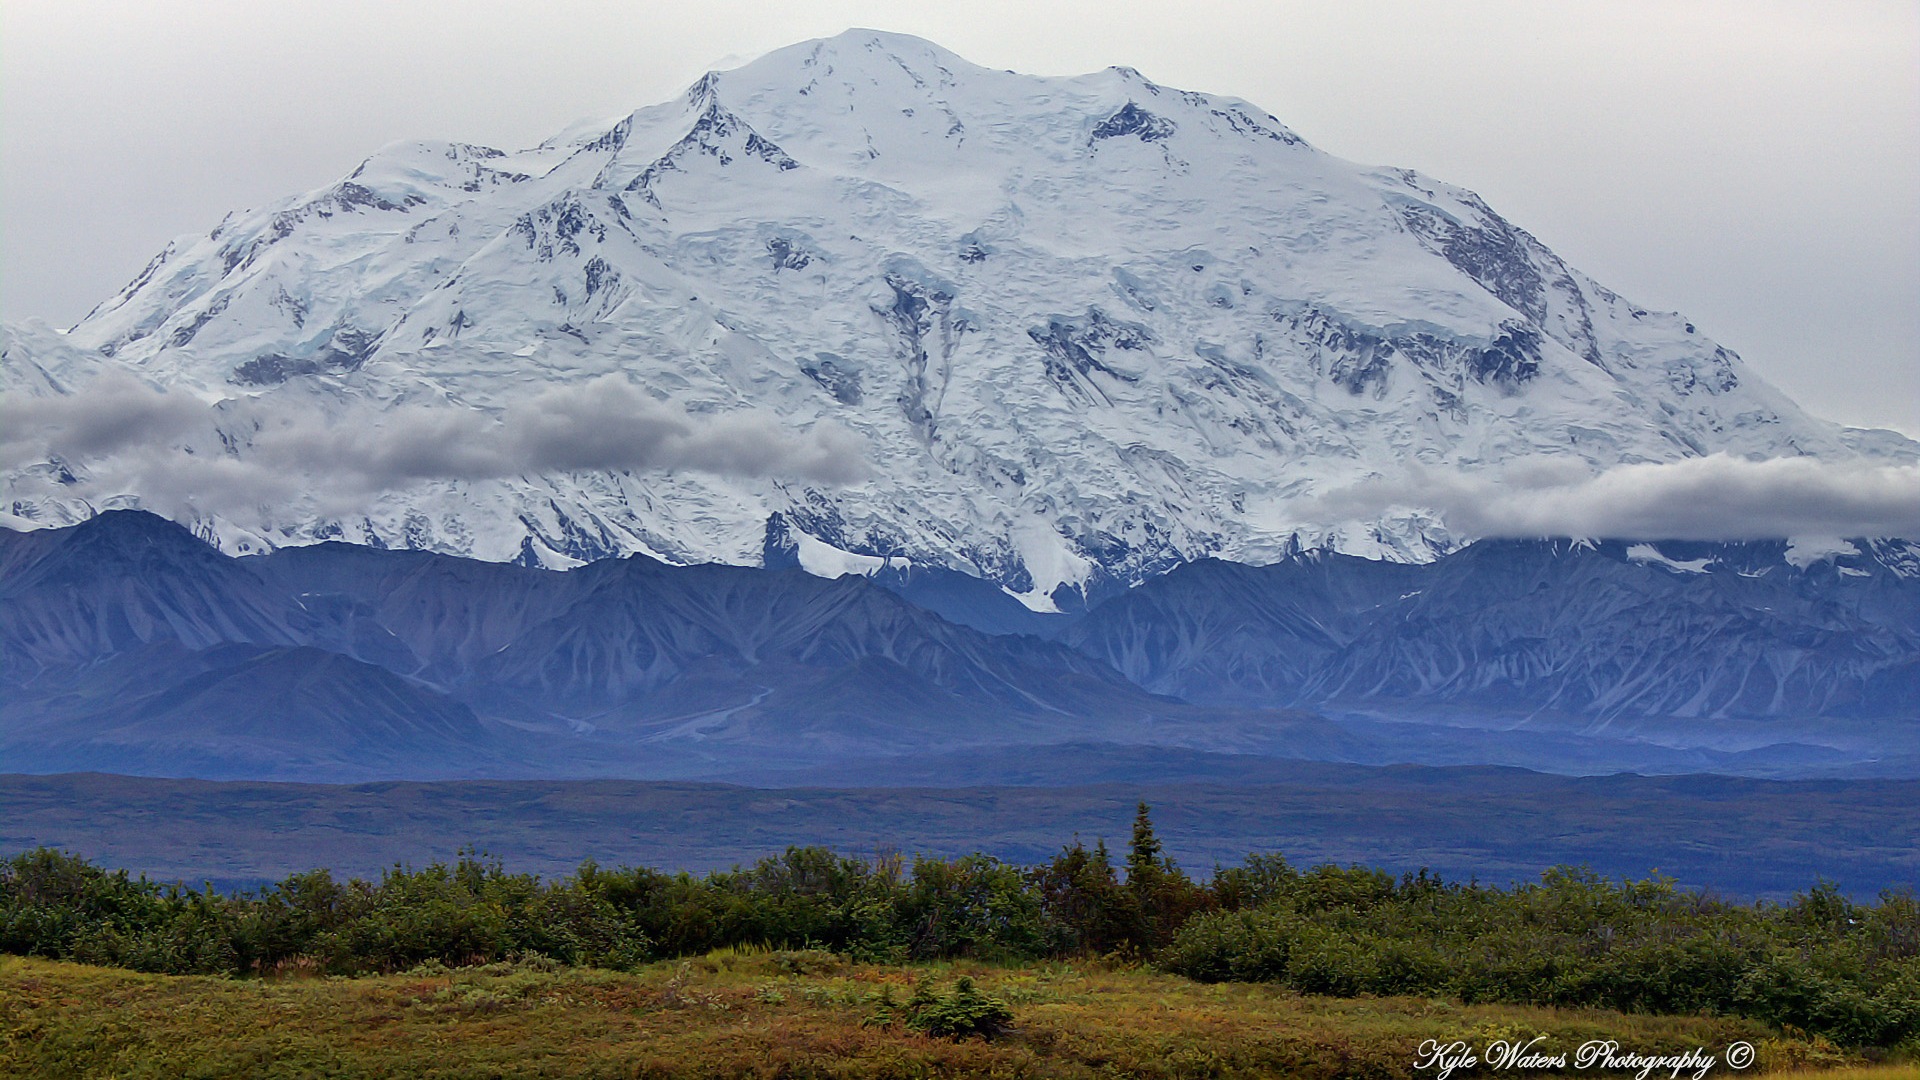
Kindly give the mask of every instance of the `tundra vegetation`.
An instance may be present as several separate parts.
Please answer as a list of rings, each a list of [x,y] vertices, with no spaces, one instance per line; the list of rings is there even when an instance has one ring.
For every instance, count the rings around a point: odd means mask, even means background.
[[[708,876],[586,865],[555,881],[512,872],[481,856],[342,882],[319,869],[240,895],[160,884],[43,848],[0,863],[0,954],[0,1023],[0,1063],[22,1074],[141,1074],[130,1062],[171,1062],[159,1074],[240,1075],[279,1052],[385,1055],[412,1028],[469,1021],[538,1055],[573,1045],[614,1075],[648,1075],[631,1048],[641,1038],[666,1076],[674,1063],[735,1061],[728,1075],[805,1075],[825,1061],[868,1062],[821,1075],[898,1075],[980,1065],[1034,1075],[1258,1075],[1278,1069],[1322,1075],[1407,1075],[1422,1038],[1533,1039],[1544,1049],[1606,1036],[1640,1051],[1753,1042],[1768,1068],[1920,1056],[1920,905],[1908,890],[1862,905],[1819,883],[1790,903],[1731,903],[1654,880],[1613,882],[1567,867],[1509,888],[1329,865],[1300,870],[1278,855],[1255,855],[1197,882],[1164,854],[1142,804],[1123,859],[1076,841],[1043,864],[1023,868],[988,857],[857,859],[809,847]],[[499,1076],[506,1060],[460,1051],[421,1065]],[[789,1057],[753,1058],[761,1046],[788,1046]],[[529,1075],[599,1075],[585,1065]],[[217,1044],[223,1057],[179,1058]]]

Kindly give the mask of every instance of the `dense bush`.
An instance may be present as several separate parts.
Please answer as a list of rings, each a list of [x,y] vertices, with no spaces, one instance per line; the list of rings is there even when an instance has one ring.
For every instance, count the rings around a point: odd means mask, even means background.
[[[1789,904],[1732,904],[1677,890],[1669,879],[1613,883],[1571,868],[1547,871],[1539,883],[1503,889],[1328,865],[1300,872],[1278,856],[1254,856],[1199,885],[1164,856],[1142,805],[1121,873],[1102,843],[1090,850],[1077,842],[1040,866],[1022,868],[987,857],[858,860],[800,847],[748,867],[701,876],[583,864],[575,875],[547,882],[466,853],[453,864],[390,870],[377,882],[336,880],[324,870],[300,874],[253,894],[224,895],[161,885],[42,848],[0,863],[0,951],[167,973],[273,974],[294,969],[346,974],[404,970],[429,961],[458,965],[537,956],[565,964],[621,968],[742,945],[828,950],[864,960],[1019,959],[1094,954],[1146,961],[1202,981],[1271,981],[1309,994],[1446,996],[1466,1001],[1605,1007],[1637,1012],[1742,1015],[1866,1046],[1920,1041],[1920,906],[1911,892],[1885,894],[1877,905],[1857,905],[1824,883]],[[992,1013],[991,1005],[960,995],[947,1011]]]
[[[1740,1015],[1820,1033],[1857,1045],[1887,1045],[1920,1038],[1920,908],[1911,892],[1889,892],[1874,906],[1853,905],[1829,884],[1819,885],[1790,905],[1737,905],[1679,891],[1666,879],[1614,884],[1582,871],[1556,867],[1536,883],[1507,890],[1445,883],[1425,874],[1395,880],[1376,871],[1323,866],[1300,874],[1263,861],[1217,875],[1213,886],[1222,908],[1187,920],[1158,958],[1162,967],[1205,981],[1272,981],[1306,993],[1446,996],[1471,1001],[1603,1007],[1635,1012]]]

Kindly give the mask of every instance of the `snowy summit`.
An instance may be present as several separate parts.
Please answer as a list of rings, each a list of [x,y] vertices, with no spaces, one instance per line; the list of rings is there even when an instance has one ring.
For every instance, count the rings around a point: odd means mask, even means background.
[[[904,561],[969,571],[1045,610],[1203,556],[1266,563],[1305,546],[1422,562],[1467,540],[1418,508],[1342,523],[1313,520],[1308,500],[1409,465],[1476,471],[1544,456],[1592,469],[1710,455],[1911,458],[1911,442],[1814,420],[1678,314],[1645,310],[1587,278],[1469,192],[1405,170],[1356,166],[1318,151],[1248,102],[1161,86],[1124,67],[1067,79],[982,69],[917,38],[857,30],[703,77],[681,97],[514,152],[443,142],[390,145],[337,183],[180,239],[72,330],[9,327],[0,382],[16,418],[4,443],[8,510],[31,524],[69,524],[111,506],[143,505],[186,521],[233,553],[341,539],[555,567],[636,551],[679,563],[793,561],[826,575]]]

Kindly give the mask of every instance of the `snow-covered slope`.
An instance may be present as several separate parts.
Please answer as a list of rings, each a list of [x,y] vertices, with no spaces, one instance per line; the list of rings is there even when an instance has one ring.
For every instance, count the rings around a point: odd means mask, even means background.
[[[53,401],[117,372],[164,391],[129,414],[163,436],[172,471],[109,431],[61,455],[15,450],[5,482],[13,522],[69,523],[110,505],[146,505],[195,522],[231,553],[338,539],[556,566],[632,551],[678,562],[793,561],[827,574],[905,559],[986,576],[1041,609],[1075,600],[1090,581],[1135,582],[1178,562],[1209,556],[1260,564],[1306,545],[1419,562],[1460,543],[1432,514],[1312,525],[1300,500],[1412,463],[1476,469],[1546,454],[1600,467],[1710,454],[1913,457],[1913,443],[1814,420],[1677,314],[1642,310],[1579,273],[1468,192],[1406,171],[1360,167],[1319,152],[1247,102],[1158,86],[1128,68],[1057,79],[981,69],[916,38],[857,30],[703,78],[680,99],[569,132],[517,154],[449,142],[384,148],[341,182],[172,243],[133,282],[69,331],[9,328],[0,385],[9,399]],[[707,451],[648,456],[611,412],[644,413]],[[778,425],[773,455],[725,454],[730,433]],[[258,484],[248,463],[322,478],[293,493]],[[615,444],[582,451],[567,439],[590,425]],[[359,461],[355,483],[327,489],[329,466]]]

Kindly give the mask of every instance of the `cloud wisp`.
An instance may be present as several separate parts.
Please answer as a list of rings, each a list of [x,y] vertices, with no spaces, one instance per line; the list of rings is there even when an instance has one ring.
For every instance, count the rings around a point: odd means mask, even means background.
[[[1305,506],[1310,521],[1370,520],[1390,509],[1422,508],[1437,513],[1454,533],[1467,537],[1573,537],[1694,540],[1760,540],[1804,536],[1859,537],[1920,536],[1920,465],[1790,458],[1751,460],[1719,454],[1674,462],[1623,465],[1595,474],[1579,464],[1535,462],[1483,473],[1417,468],[1400,477],[1369,480],[1318,498]]]
[[[178,437],[207,421],[208,406],[188,395],[156,391],[129,374],[110,372],[92,382],[84,393],[57,397],[29,397],[15,392],[0,398],[0,467],[14,467],[53,455],[65,459],[81,459],[124,451],[147,449]]]
[[[547,473],[685,471],[841,485],[857,483],[872,475],[864,440],[829,422],[799,432],[759,410],[694,415],[656,401],[618,375],[551,389],[501,413],[449,405],[401,407],[383,412],[356,406],[323,418],[320,409],[273,398],[229,401],[213,407],[187,393],[157,391],[129,374],[113,373],[66,397],[0,397],[0,469],[15,473],[16,483],[98,501],[129,493],[164,511],[230,513],[306,499],[332,513],[355,513],[383,494],[433,482],[505,480]],[[1415,467],[1292,504],[1297,521],[1324,525],[1375,520],[1409,510],[1431,512],[1459,538],[1572,536],[1629,539],[1752,540],[1795,537],[1920,536],[1920,463],[1740,458],[1718,454],[1674,462],[1624,465],[1596,473],[1580,462],[1539,459],[1481,471]],[[73,475],[32,468],[47,461],[64,462]]]
[[[857,483],[869,474],[863,440],[829,422],[798,432],[760,410],[696,416],[653,400],[617,375],[546,391],[517,408],[494,414],[457,406],[405,407],[382,413],[352,408],[330,419],[283,401],[231,401],[213,408],[185,394],[154,390],[131,377],[114,374],[69,397],[10,397],[0,405],[0,468],[13,470],[56,458],[83,475],[74,493],[97,498],[132,492],[151,504],[216,512],[306,497],[345,509],[386,492],[430,482],[496,480],[547,473],[687,470],[731,477],[787,479],[834,485]],[[228,453],[222,443],[238,444],[242,452]]]
[[[316,461],[330,462],[336,477],[367,490],[386,490],[425,480],[482,480],[551,472],[687,470],[737,477],[773,477],[836,484],[855,483],[869,475],[861,442],[843,428],[822,423],[803,433],[790,430],[776,417],[756,410],[696,417],[653,400],[619,377],[604,377],[588,383],[545,391],[520,408],[492,417],[475,410],[444,407],[404,408],[369,422],[323,426],[288,416],[262,428],[252,444],[264,462],[290,468]]]

